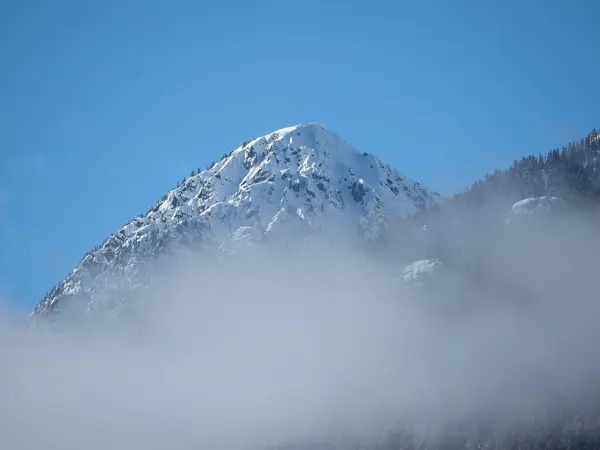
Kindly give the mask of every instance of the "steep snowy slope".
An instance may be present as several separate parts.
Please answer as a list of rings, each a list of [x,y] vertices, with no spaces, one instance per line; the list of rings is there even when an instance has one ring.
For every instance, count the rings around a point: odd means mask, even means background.
[[[359,152],[331,131],[316,122],[282,129],[247,142],[204,171],[188,178],[178,187],[172,190],[154,207],[141,217],[136,218],[111,236],[96,250],[88,254],[71,274],[38,305],[33,315],[43,315],[58,308],[67,299],[78,299],[89,313],[97,303],[119,297],[119,292],[148,282],[139,278],[140,268],[155,256],[169,252],[176,247],[208,251],[231,252],[242,242],[246,244],[285,243],[288,247],[304,236],[316,235],[333,244],[352,245],[375,240],[386,225],[388,217],[403,216],[428,207],[439,200],[439,195],[403,175],[372,155]]]

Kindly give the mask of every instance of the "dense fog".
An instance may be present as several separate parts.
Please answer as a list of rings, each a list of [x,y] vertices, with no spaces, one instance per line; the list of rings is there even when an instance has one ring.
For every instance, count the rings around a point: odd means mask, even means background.
[[[476,227],[439,222],[447,244],[440,268],[424,286],[416,287],[401,281],[402,247],[388,248],[384,256],[366,251],[342,252],[322,244],[289,254],[267,251],[257,246],[237,256],[216,261],[190,255],[161,262],[151,269],[155,278],[150,288],[133,292],[127,308],[118,318],[87,327],[26,325],[10,316],[3,319],[0,354],[0,441],[5,448],[58,450],[95,449],[254,449],[291,443],[326,442],[341,445],[376,445],[389,430],[408,428],[423,440],[457,428],[470,437],[481,427],[500,433],[505,430],[538,431],[555,419],[585,413],[594,418],[600,366],[596,347],[600,341],[597,263],[598,245],[592,219],[564,213],[557,217]]]

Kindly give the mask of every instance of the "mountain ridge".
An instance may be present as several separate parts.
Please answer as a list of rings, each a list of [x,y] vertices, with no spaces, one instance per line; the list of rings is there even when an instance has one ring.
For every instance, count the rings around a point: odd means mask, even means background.
[[[371,154],[359,151],[318,121],[280,129],[245,142],[200,173],[193,173],[164,196],[156,205],[115,232],[98,247],[85,255],[76,268],[38,304],[32,315],[47,315],[65,300],[85,296],[91,305],[105,274],[111,272],[135,272],[142,259],[168,252],[175,246],[221,252],[230,252],[240,243],[293,242],[298,237],[317,233],[332,242],[367,243],[376,240],[386,226],[388,217],[402,217],[427,208],[440,201],[440,196]]]

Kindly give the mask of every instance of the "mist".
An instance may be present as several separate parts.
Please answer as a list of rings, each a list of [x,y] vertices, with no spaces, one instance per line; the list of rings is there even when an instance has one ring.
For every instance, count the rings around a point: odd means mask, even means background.
[[[591,219],[572,213],[550,220],[531,221],[522,226],[485,228],[446,227],[447,242],[461,245],[460,259],[481,270],[470,278],[454,264],[447,264],[436,282],[420,290],[398,281],[400,266],[391,260],[359,252],[342,252],[323,245],[283,255],[256,248],[218,262],[190,255],[159,264],[150,269],[155,279],[150,289],[132,295],[129,311],[122,318],[86,331],[76,327],[57,330],[51,327],[25,328],[9,316],[2,319],[0,342],[0,441],[5,448],[43,449],[254,449],[294,442],[375,442],[389,430],[408,425],[424,435],[457,423],[474,425],[482,423],[500,429],[539,426],[552,411],[594,410],[600,366],[596,350],[599,340],[596,260],[599,248]]]

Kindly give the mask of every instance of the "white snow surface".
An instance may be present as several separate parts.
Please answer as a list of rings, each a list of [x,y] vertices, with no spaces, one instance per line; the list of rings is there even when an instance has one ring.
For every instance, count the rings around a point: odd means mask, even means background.
[[[433,274],[438,268],[441,264],[441,261],[437,259],[424,259],[409,264],[403,268],[402,275],[402,280],[405,282],[414,282],[419,285],[422,284],[422,278]]]
[[[377,157],[358,151],[334,133],[319,123],[310,123],[281,129],[245,143],[206,170],[189,177],[178,187],[168,192],[162,201],[142,216],[136,218],[113,234],[96,250],[87,254],[71,274],[40,303],[33,314],[43,314],[54,308],[63,298],[85,294],[90,305],[109,272],[122,274],[123,286],[112,287],[119,289],[143,282],[135,278],[143,261],[174,246],[188,249],[231,252],[241,245],[273,243],[282,243],[288,247],[298,242],[301,236],[318,235],[320,239],[332,244],[353,245],[375,240],[386,226],[388,217],[402,217],[441,201],[439,195],[394,169]]]
[[[511,208],[510,217],[504,220],[506,223],[510,223],[515,219],[520,219],[528,217],[536,217],[542,215],[549,214],[556,211],[565,206],[565,202],[559,197],[545,196],[533,197],[521,200],[513,204]]]
[[[553,207],[560,206],[564,204],[563,200],[557,197],[545,196],[535,197],[524,199],[513,204],[512,209],[513,214],[518,215],[524,215],[534,213],[540,211],[551,211]]]

